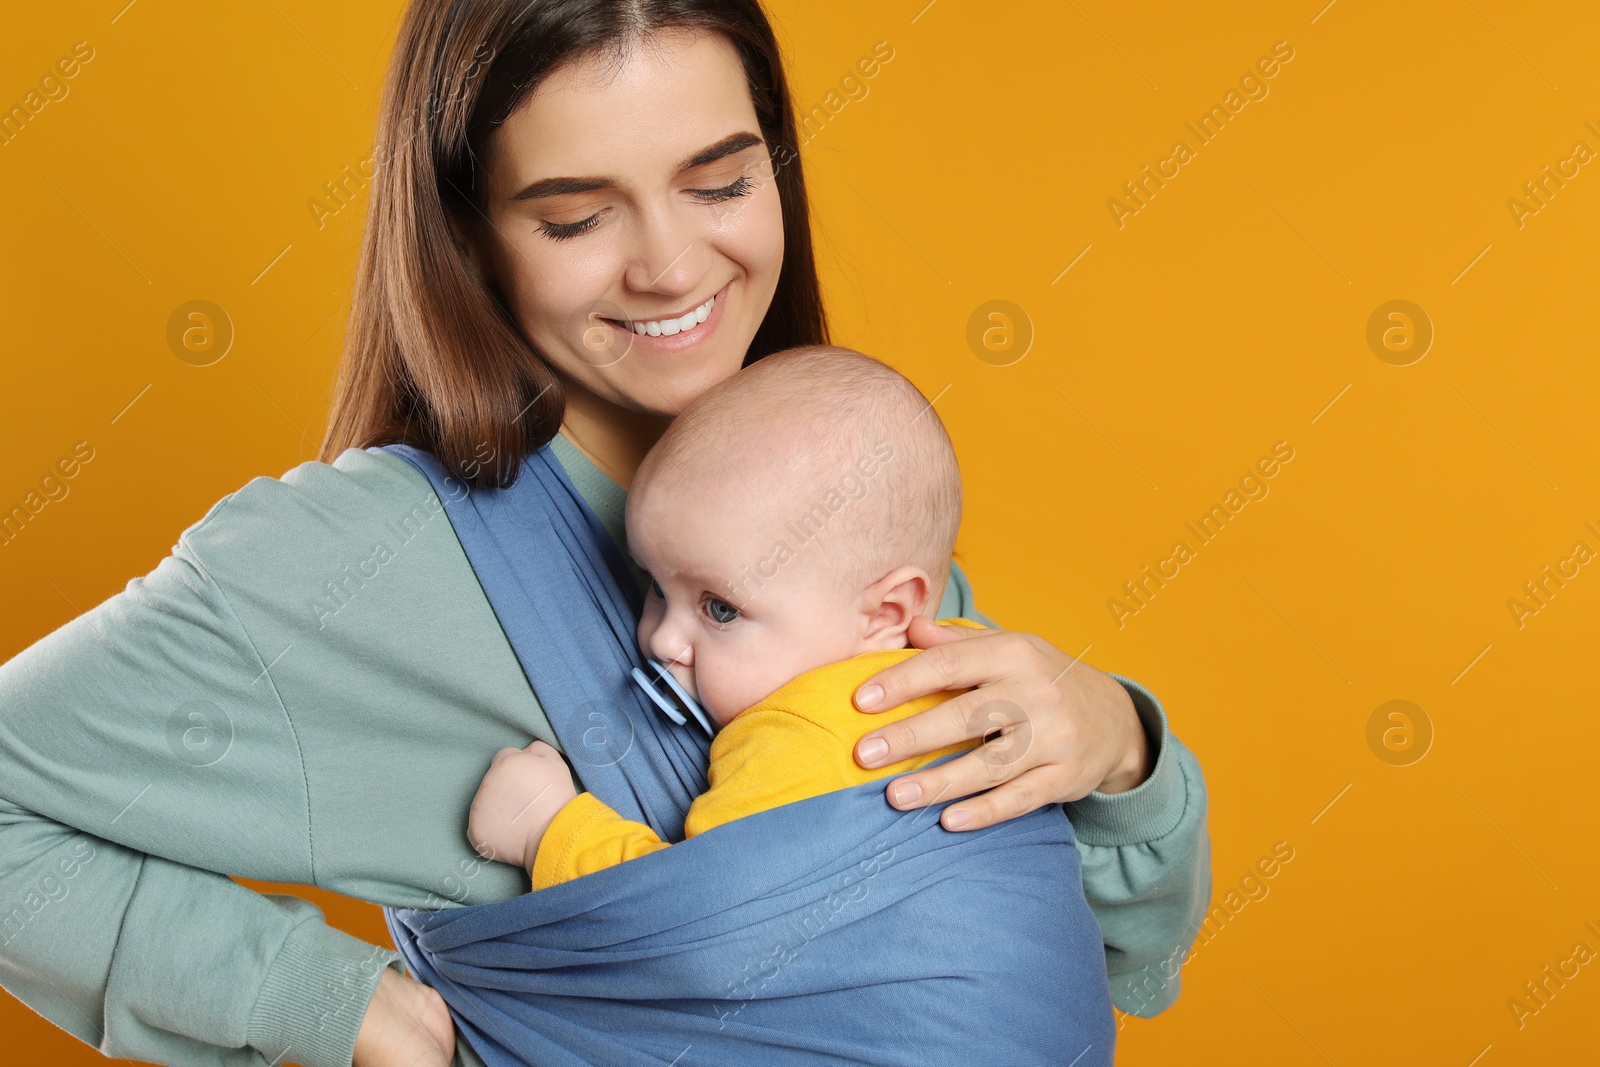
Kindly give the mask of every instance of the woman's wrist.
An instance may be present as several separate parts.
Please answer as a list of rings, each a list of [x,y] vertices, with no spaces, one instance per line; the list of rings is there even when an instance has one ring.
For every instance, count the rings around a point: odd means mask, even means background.
[[[270,1060],[277,1057],[314,1067],[333,1067],[350,1061],[366,1009],[384,974],[400,959],[394,951],[371,945],[327,925],[318,917],[293,927],[266,973],[247,1027],[246,1042]]]
[[[1118,710],[1118,719],[1123,723],[1126,738],[1121,755],[1113,768],[1096,788],[1096,792],[1108,795],[1120,794],[1134,789],[1148,780],[1154,768],[1156,751],[1132,698],[1122,684],[1103,672],[1100,676],[1106,687],[1106,697]]]
[[[352,1067],[445,1067],[453,1060],[456,1042],[453,1020],[439,993],[387,967],[381,975],[371,997],[356,1037],[351,1059]]]

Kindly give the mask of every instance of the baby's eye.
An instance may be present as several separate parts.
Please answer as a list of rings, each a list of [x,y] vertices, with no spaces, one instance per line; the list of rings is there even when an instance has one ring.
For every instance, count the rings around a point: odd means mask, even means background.
[[[653,594],[664,599],[664,593],[656,580],[652,579],[650,589]]]
[[[715,597],[708,597],[705,603],[705,609],[709,618],[718,625],[726,625],[737,619],[740,614],[738,610],[724,601]]]

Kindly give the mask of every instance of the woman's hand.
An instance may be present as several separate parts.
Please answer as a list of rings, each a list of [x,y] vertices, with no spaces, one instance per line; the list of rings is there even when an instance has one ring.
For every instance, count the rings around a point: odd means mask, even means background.
[[[385,967],[359,1031],[355,1046],[352,1067],[449,1067],[455,1052],[456,1036],[453,1021],[443,1000],[436,991]]]
[[[941,625],[919,616],[907,631],[912,644],[925,651],[878,673],[856,690],[855,705],[864,712],[883,711],[932,692],[977,687],[971,692],[866,735],[856,744],[856,761],[865,768],[884,766],[970,739],[994,735],[986,744],[940,766],[897,777],[886,788],[887,799],[896,808],[911,809],[988,790],[984,795],[946,809],[940,821],[949,830],[977,829],[1021,815],[1046,805],[1080,799],[1091,792],[1118,793],[1134,788],[1148,778],[1153,762],[1144,728],[1125,689],[1114,680],[1032,634]]]

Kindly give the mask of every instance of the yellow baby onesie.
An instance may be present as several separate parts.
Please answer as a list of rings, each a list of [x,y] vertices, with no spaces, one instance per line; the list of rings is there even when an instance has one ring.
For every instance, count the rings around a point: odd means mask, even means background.
[[[692,803],[684,826],[687,838],[742,817],[801,800],[914,770],[950,754],[977,746],[973,739],[879,768],[862,769],[852,755],[861,736],[874,729],[933,707],[967,690],[936,692],[876,715],[862,714],[852,705],[852,693],[871,676],[918,653],[919,649],[907,648],[866,653],[801,674],[721,728],[711,744],[707,791]],[[530,875],[535,891],[668,847],[647,825],[624,819],[590,793],[581,793],[558,812],[540,843]],[[985,630],[980,624],[959,617],[938,621]]]

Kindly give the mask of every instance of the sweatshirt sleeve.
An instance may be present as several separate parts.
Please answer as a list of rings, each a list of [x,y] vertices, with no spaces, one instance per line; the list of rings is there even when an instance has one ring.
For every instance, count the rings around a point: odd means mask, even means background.
[[[1169,731],[1164,709],[1154,695],[1136,682],[1111,674],[1128,692],[1157,757],[1150,777],[1134,789],[1118,794],[1093,793],[1065,806],[1081,852],[1084,894],[1103,932],[1112,1003],[1121,1011],[1145,1018],[1156,1014],[1173,1004],[1180,990],[1179,969],[1199,929],[1210,900],[1210,843],[1206,825],[1207,795],[1197,758]],[[1000,628],[974,608],[970,582],[954,560],[939,616],[958,615]]]
[[[306,779],[292,724],[275,693],[266,661],[197,557],[182,542],[155,571],[0,666],[0,985],[62,1028],[109,1055],[172,1065],[260,1065],[292,1061],[316,1067],[349,1065],[355,1038],[382,969],[398,957],[327,926],[318,908],[296,897],[259,895],[223,874],[313,885]]]

